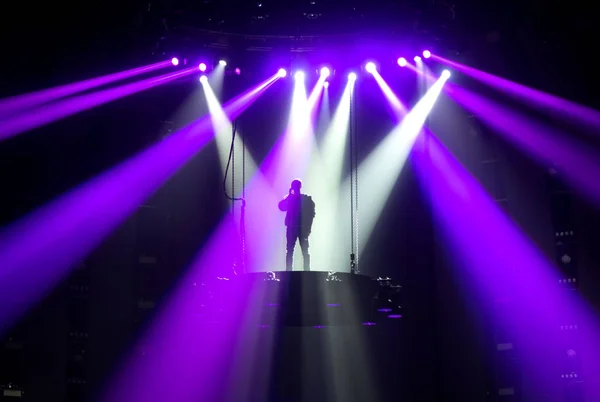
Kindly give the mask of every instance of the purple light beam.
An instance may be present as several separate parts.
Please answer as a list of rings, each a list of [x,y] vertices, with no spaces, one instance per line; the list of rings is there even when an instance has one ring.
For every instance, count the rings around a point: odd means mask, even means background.
[[[60,102],[40,107],[29,112],[17,115],[4,121],[0,128],[0,141],[4,140],[22,133],[67,117],[72,115],[107,103],[172,81],[195,72],[194,68],[187,69],[169,73],[158,77],[151,78],[128,84],[115,88],[108,89],[90,94],[82,95],[64,100]]]
[[[257,180],[252,180],[247,188],[248,201],[247,216],[248,228],[253,231],[253,250],[249,257],[253,270],[260,271],[283,269],[281,256],[285,254],[277,246],[284,247],[277,239],[284,239],[282,217],[277,208],[277,203],[287,192],[289,185],[294,178],[303,178],[311,157],[311,153],[316,147],[313,133],[314,121],[316,117],[315,109],[319,103],[320,96],[323,92],[323,83],[317,82],[308,97],[303,93],[295,93],[289,124],[286,130],[259,166],[260,176],[255,176]],[[268,200],[270,208],[265,208],[265,203],[260,200]],[[295,92],[299,92],[298,85],[305,85],[297,82]],[[310,183],[304,182],[304,188],[310,187]],[[256,201],[251,203],[252,198]]]
[[[598,343],[598,322],[584,302],[574,293],[561,288],[557,269],[545,258],[537,248],[500,209],[479,184],[444,147],[438,139],[429,132],[425,132],[419,138],[413,149],[412,156],[421,185],[427,194],[433,210],[435,220],[456,268],[461,270],[457,274],[472,293],[473,307],[483,308],[480,314],[496,313],[495,319],[514,329],[513,333],[522,358],[524,373],[537,393],[549,395],[559,379],[561,367],[557,365],[554,356],[563,349],[562,338],[554,336],[566,320],[577,320],[581,327],[579,344],[582,354],[586,355],[585,366],[589,378],[597,378],[600,369],[597,357],[600,350]],[[599,386],[590,381],[588,391],[597,394]]]
[[[205,283],[207,287],[215,277],[231,271],[233,256],[237,251],[235,247],[238,235],[235,222],[229,213],[221,222],[208,243],[198,255],[181,281],[174,295],[170,297],[150,329],[139,342],[138,349],[150,351],[142,359],[134,351],[117,373],[102,400],[108,402],[122,402],[136,400],[155,402],[168,400],[191,401],[195,400],[212,401],[222,400],[226,389],[227,371],[235,357],[235,336],[243,330],[243,325],[248,317],[264,301],[259,299],[253,290],[237,286],[233,276],[228,284],[230,291],[223,294],[228,304],[218,317],[219,323],[210,323],[195,317],[201,307],[200,303],[189,290],[192,283]]]
[[[375,70],[372,74],[381,90],[385,96],[389,104],[396,119],[402,119],[406,114],[408,110],[406,106],[394,93],[387,83],[383,78],[378,71]]]
[[[559,113],[568,118],[574,118],[596,129],[600,129],[600,112],[594,109],[580,105],[568,100],[510,81],[476,69],[432,54],[432,58],[440,62],[450,66],[454,69],[463,73],[500,91],[526,103],[531,106]]]
[[[174,173],[212,138],[212,125],[209,117],[204,117],[134,157],[41,208],[14,224],[1,234],[0,257],[2,264],[0,268],[0,306],[0,335],[17,318],[64,277],[67,272],[80,261]],[[264,82],[229,101],[223,108],[230,120],[236,118],[251,104],[278,78],[274,75]]]
[[[600,177],[600,158],[588,148],[570,139],[566,135],[551,128],[534,122],[525,116],[497,103],[451,83],[445,86],[445,90],[453,99],[478,116],[512,143],[541,162],[549,166],[556,166],[558,172],[566,178],[583,194],[600,204],[600,181],[596,178]]]
[[[246,290],[233,291],[227,298],[236,306],[234,310],[239,312],[238,307],[245,307],[245,314],[224,316],[224,325],[213,331],[202,330],[201,325],[188,321],[196,306],[185,290],[187,284],[230,273],[232,264],[239,253],[239,235],[233,215],[227,214],[222,220],[209,242],[198,255],[186,276],[150,331],[140,343],[156,351],[144,361],[132,356],[116,377],[104,401],[116,402],[142,398],[149,401],[158,401],[173,397],[182,400],[214,400],[215,385],[221,382],[220,374],[232,358],[231,344],[223,341],[239,330],[239,323],[253,310],[247,305],[257,302]],[[308,102],[302,82],[296,82],[289,126],[246,186],[247,214],[247,225],[253,233],[248,245],[248,271],[264,271],[267,251],[273,247],[274,228],[281,226],[282,217],[278,215],[277,205],[281,194],[273,189],[279,169],[288,156],[288,142],[310,141],[313,137],[304,135],[306,127],[299,128],[294,126],[294,122],[308,114]],[[296,164],[302,164],[302,154],[294,159]],[[169,387],[161,386],[166,382],[170,383]],[[302,150],[295,147],[297,154]],[[202,339],[197,337],[202,332]]]
[[[16,113],[20,113],[28,109],[78,93],[122,80],[170,66],[172,65],[170,60],[165,61],[103,76],[44,90],[22,95],[20,95],[0,100],[0,117],[4,117]]]

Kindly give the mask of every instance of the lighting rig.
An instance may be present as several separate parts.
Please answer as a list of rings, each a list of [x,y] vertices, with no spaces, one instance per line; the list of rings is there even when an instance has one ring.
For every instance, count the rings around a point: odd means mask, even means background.
[[[217,69],[221,69],[221,73],[225,76],[247,76],[264,75],[264,70],[276,70],[279,78],[285,78],[289,76],[295,79],[297,75],[302,75],[308,78],[317,78],[325,79],[324,87],[328,87],[333,80],[348,79],[354,80],[360,77],[367,77],[383,70],[390,71],[409,66],[409,60],[414,60],[417,66],[429,59],[432,54],[430,50],[416,51],[409,48],[400,50],[396,53],[405,55],[396,59],[387,55],[382,57],[377,62],[372,59],[341,60],[341,62],[333,63],[323,62],[321,55],[307,56],[270,54],[265,57],[249,60],[242,57],[230,57],[226,60],[223,55],[211,55],[207,53],[201,57],[194,55],[183,55],[178,52],[165,52],[160,56],[169,57],[174,68],[186,69],[192,66],[197,66],[200,82],[207,82],[207,76],[215,73]],[[329,59],[340,60],[336,55],[331,55]]]

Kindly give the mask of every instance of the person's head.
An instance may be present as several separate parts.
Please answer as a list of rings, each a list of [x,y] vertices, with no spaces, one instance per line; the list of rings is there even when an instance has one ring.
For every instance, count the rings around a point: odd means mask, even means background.
[[[301,193],[302,184],[301,180],[297,179],[296,179],[292,181],[291,185],[291,189],[292,189],[294,193],[299,194]]]

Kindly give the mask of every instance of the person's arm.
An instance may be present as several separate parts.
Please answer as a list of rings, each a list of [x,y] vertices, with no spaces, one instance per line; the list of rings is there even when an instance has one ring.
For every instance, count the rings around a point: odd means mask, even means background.
[[[288,195],[285,196],[279,203],[279,209],[282,211],[287,211],[288,209],[288,198],[293,194],[293,190],[290,188]]]
[[[279,202],[278,206],[281,211],[287,211],[288,207],[288,196],[286,196]]]

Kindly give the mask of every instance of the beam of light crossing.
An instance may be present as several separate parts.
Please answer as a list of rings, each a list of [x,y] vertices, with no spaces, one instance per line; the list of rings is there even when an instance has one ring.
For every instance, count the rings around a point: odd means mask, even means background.
[[[526,116],[498,103],[455,85],[449,85],[444,89],[453,99],[465,108],[475,114],[488,125],[524,152],[532,156],[541,163],[552,166],[581,193],[600,205],[600,181],[596,179],[600,176],[600,161],[597,156],[592,150],[569,138],[563,133],[533,121]]]
[[[314,221],[311,237],[311,257],[314,268],[326,270],[340,254],[340,240],[337,234],[340,229],[337,219],[337,213],[344,156],[346,148],[350,120],[350,109],[355,81],[348,80],[333,117],[319,149],[315,149],[311,156],[307,174],[307,178],[313,198],[318,201],[317,208],[318,217]]]
[[[324,85],[323,98],[319,110],[318,117],[315,129],[315,132],[319,133],[323,133],[327,128],[331,122],[331,117],[330,94],[329,85]]]
[[[239,252],[236,224],[231,214],[226,214],[208,242],[198,254],[181,283],[140,344],[152,346],[157,351],[144,362],[134,357],[129,359],[118,375],[104,400],[112,402],[126,401],[132,398],[158,402],[174,395],[180,400],[213,400],[213,384],[223,380],[218,378],[223,372],[215,369],[228,364],[231,359],[230,345],[223,341],[240,332],[239,321],[248,320],[248,309],[240,306],[250,306],[254,304],[253,291],[232,291],[231,301],[238,316],[226,316],[224,326],[207,332],[197,321],[190,322],[188,318],[193,315],[197,305],[185,288],[191,283],[201,283],[208,278],[230,274],[232,265]],[[301,117],[309,115],[306,109],[307,98],[303,80],[299,79],[295,81],[289,120],[286,130],[267,156],[257,172],[246,186],[247,212],[247,226],[253,235],[248,241],[248,272],[275,270],[284,266],[284,253],[279,256],[281,265],[265,266],[268,253],[274,246],[274,228],[283,226],[283,217],[279,215],[277,205],[281,194],[272,187],[280,165],[290,156],[283,153],[295,151],[286,147],[286,141],[298,141],[298,129],[301,135],[307,124]],[[197,342],[197,336],[200,332],[204,334],[202,342]],[[171,387],[161,386],[168,381]],[[298,120],[305,125],[296,125]]]
[[[377,70],[373,70],[372,74],[381,90],[385,96],[388,101],[391,108],[396,118],[402,118],[406,114],[407,110],[406,106],[398,99],[389,86]]]
[[[337,264],[344,259],[344,237],[338,235],[342,229],[337,211],[340,200],[340,191],[344,156],[349,132],[351,105],[354,99],[356,76],[349,76],[348,80],[320,147],[314,150],[309,166],[307,177],[312,189],[312,193],[317,203],[318,214],[313,225],[311,237],[311,250],[312,270],[336,270]],[[324,363],[329,361],[330,380],[333,385],[333,394],[329,399],[351,400],[352,398],[379,400],[378,389],[374,386],[373,363],[369,356],[367,343],[362,328],[350,333],[337,327],[327,328],[328,346],[325,351]],[[350,392],[344,385],[348,380],[349,375],[360,380]],[[345,307],[348,311],[357,311],[356,300],[348,297]],[[325,322],[333,322],[334,311],[330,309],[325,312]],[[306,299],[317,297],[324,300],[328,295],[326,294],[306,295]],[[346,359],[351,359],[355,364],[345,364]],[[361,367],[361,373],[355,372],[355,367]],[[354,351],[350,356],[345,352],[350,349]],[[375,71],[373,75],[380,78],[379,72]],[[331,332],[342,330],[337,335]],[[337,270],[345,270],[340,266]],[[327,89],[324,95],[329,95]]]
[[[215,68],[209,73],[208,77],[208,81],[216,97],[219,98],[222,96],[226,65],[219,62]]]
[[[345,147],[348,134],[350,114],[350,107],[354,91],[355,81],[348,81],[329,126],[325,133],[322,145],[319,153],[322,157],[322,167],[326,170],[320,173],[326,174],[324,182],[329,183],[326,185],[339,185],[341,177]]]
[[[242,325],[252,312],[246,309],[255,305],[256,291],[238,285],[234,277],[228,283],[230,292],[225,293],[227,308],[218,315],[219,323],[212,322],[200,315],[202,301],[195,297],[195,289],[215,292],[213,280],[230,274],[235,255],[239,252],[236,241],[238,233],[231,214],[227,214],[202,250],[198,254],[182,278],[173,295],[164,303],[151,326],[139,342],[140,347],[150,351],[141,359],[134,350],[115,375],[101,400],[108,402],[124,402],[134,400],[156,402],[168,400],[189,401],[199,400],[212,401],[222,400],[228,386],[228,372],[234,357],[231,349],[236,343],[236,335],[245,330]]]
[[[222,108],[220,103],[213,91],[209,82],[203,82],[202,85],[208,106],[209,110],[215,138],[221,164],[222,171],[224,174],[228,160],[231,147],[232,134],[233,126]],[[245,155],[245,163],[246,173],[248,178],[255,174],[257,168],[255,163],[249,155]],[[236,135],[234,143],[234,155],[239,157],[246,151],[240,139],[240,135],[239,131]],[[236,182],[238,183],[238,187],[234,189],[234,193],[229,195],[235,196],[241,193],[241,189],[247,183],[244,183],[236,177]]]
[[[415,66],[407,63],[407,67],[412,71],[417,73],[418,87],[419,95],[422,96],[428,90],[430,86],[435,80],[433,74],[426,64],[420,58],[415,60]]]
[[[326,75],[322,71],[317,82],[307,99],[307,108],[310,112],[310,116],[311,120],[309,121],[313,121],[315,117],[318,110],[318,101],[321,100],[321,96],[323,92],[326,80],[329,76],[328,68]]]
[[[241,315],[226,315],[226,325],[207,331],[196,322],[189,322],[197,306],[184,291],[184,283],[200,283],[204,279],[231,270],[232,256],[236,254],[233,240],[236,236],[230,214],[226,216],[192,265],[189,273],[167,307],[160,312],[159,318],[142,342],[157,352],[144,361],[132,358],[120,373],[106,400],[113,402],[129,400],[133,397],[153,401],[175,396],[181,400],[214,400],[214,383],[223,384],[223,367],[230,365],[232,359],[231,344],[237,344],[244,352],[245,357],[240,358],[242,366],[241,370],[246,371],[245,363],[254,364],[253,354],[259,334],[240,330],[240,321],[251,321],[253,306],[261,302],[259,295],[252,291],[232,291],[230,303],[246,306],[238,311]],[[274,193],[262,174],[256,174],[247,187],[249,205],[256,205],[257,211],[266,212],[265,217],[277,215],[276,205],[279,200],[279,193]],[[294,116],[307,100],[298,84],[299,95],[295,93],[288,128],[293,129]],[[241,385],[237,369],[234,373],[238,400],[246,399],[250,386],[244,381]],[[278,142],[267,158],[276,158],[281,149]],[[252,387],[252,392],[264,392],[265,383]],[[232,334],[239,334],[241,341],[227,343]],[[264,225],[265,221],[259,215],[256,223]],[[203,333],[202,342],[196,342],[198,333]],[[263,342],[273,342],[272,334]],[[250,371],[266,370],[261,366]],[[170,387],[160,386],[166,382],[170,383]],[[269,358],[262,357],[268,366]],[[239,361],[232,364],[236,367]],[[282,219],[277,225],[282,225]]]
[[[495,89],[526,103],[530,106],[546,110],[551,111],[567,118],[575,119],[597,130],[600,129],[600,111],[584,106],[578,104],[574,102],[510,81],[442,57],[434,54],[430,57],[435,60],[451,67]]]
[[[304,78],[295,78],[291,110],[289,118],[288,126],[281,139],[280,150],[273,155],[268,156],[261,167],[261,170],[268,172],[267,178],[273,188],[286,188],[292,178],[301,176],[304,167],[308,158],[309,145],[308,136],[311,132],[312,125],[310,119],[311,114],[309,110],[309,105]],[[310,95],[319,92],[316,84]],[[313,105],[315,105],[316,97],[312,97]],[[302,159],[306,162],[301,163]]]
[[[188,75],[196,71],[196,68],[190,68],[174,72],[109,89],[74,97],[55,103],[43,106],[29,112],[17,115],[11,118],[6,119],[0,127],[0,141],[4,140],[22,133],[68,117],[75,114],[110,102],[172,81]]]
[[[283,225],[283,214],[278,209],[278,202],[286,193],[292,180],[302,176],[309,160],[313,142],[311,112],[309,108],[305,83],[305,79],[295,77],[291,108],[287,128],[261,164],[259,170],[261,174],[254,177],[247,189],[247,229],[254,234],[248,245],[252,251],[249,255],[252,271],[261,271],[278,270],[284,268],[285,242],[285,229]],[[311,93],[315,93],[317,86],[316,84]]]
[[[259,174],[255,174],[246,187],[246,223],[249,233],[254,234],[248,237],[248,270],[254,272],[284,269],[285,243],[285,228],[283,224],[284,215],[277,208],[277,204],[286,193],[293,178],[302,178],[310,158],[314,143],[311,118],[313,114],[308,104],[304,79],[296,79],[294,83],[294,89],[290,114],[287,127],[285,131],[262,162],[259,168]],[[310,185],[304,179],[303,190],[310,190]],[[317,90],[316,84],[311,93]]]
[[[427,66],[423,63],[418,64],[414,65],[408,63],[404,66],[418,75],[419,83],[420,87],[429,89],[433,83],[435,83],[437,78]],[[448,71],[447,69],[443,71]]]
[[[471,175],[431,133],[426,132],[417,140],[412,155],[421,186],[428,195],[440,235],[456,270],[456,274],[471,295],[472,304],[477,313],[489,316],[511,331],[526,376],[538,395],[553,393],[552,387],[560,381],[561,370],[568,370],[557,363],[558,353],[567,349],[559,329],[567,323],[578,322],[577,353],[584,362],[584,378],[597,378],[600,373],[600,346],[597,341],[599,332],[598,319],[582,298],[575,293],[562,288],[558,271],[506,215]],[[600,388],[596,381],[585,381],[591,401],[598,399]]]
[[[201,149],[212,137],[210,118],[202,118],[132,158],[42,207],[11,226],[1,234],[0,253],[0,281],[4,288],[0,295],[0,334],[10,327],[17,318],[40,299],[127,217],[171,176]],[[278,77],[274,75],[262,83],[231,100],[223,107],[229,119],[234,119],[259,97]]]
[[[360,204],[370,206],[360,211],[360,218],[361,224],[360,229],[359,250],[364,249],[388,199],[394,185],[402,169],[414,142],[421,131],[423,125],[440,94],[448,78],[444,73],[403,119],[384,139],[358,167],[358,174],[361,178],[361,195]],[[342,194],[349,194],[350,182],[347,178],[342,187]],[[348,205],[339,208],[342,214],[339,219],[348,215]],[[335,271],[344,271],[344,269],[335,269]],[[344,264],[342,261],[337,264]]]
[[[407,108],[398,98],[394,93],[390,87],[377,70],[375,70],[372,74],[381,90],[384,95],[388,101],[397,119],[403,118],[407,112]]]
[[[170,66],[172,65],[171,60],[161,62],[107,75],[43,90],[27,94],[20,95],[0,100],[0,117],[5,118],[10,115],[23,112],[28,109],[82,92],[140,75]]]

